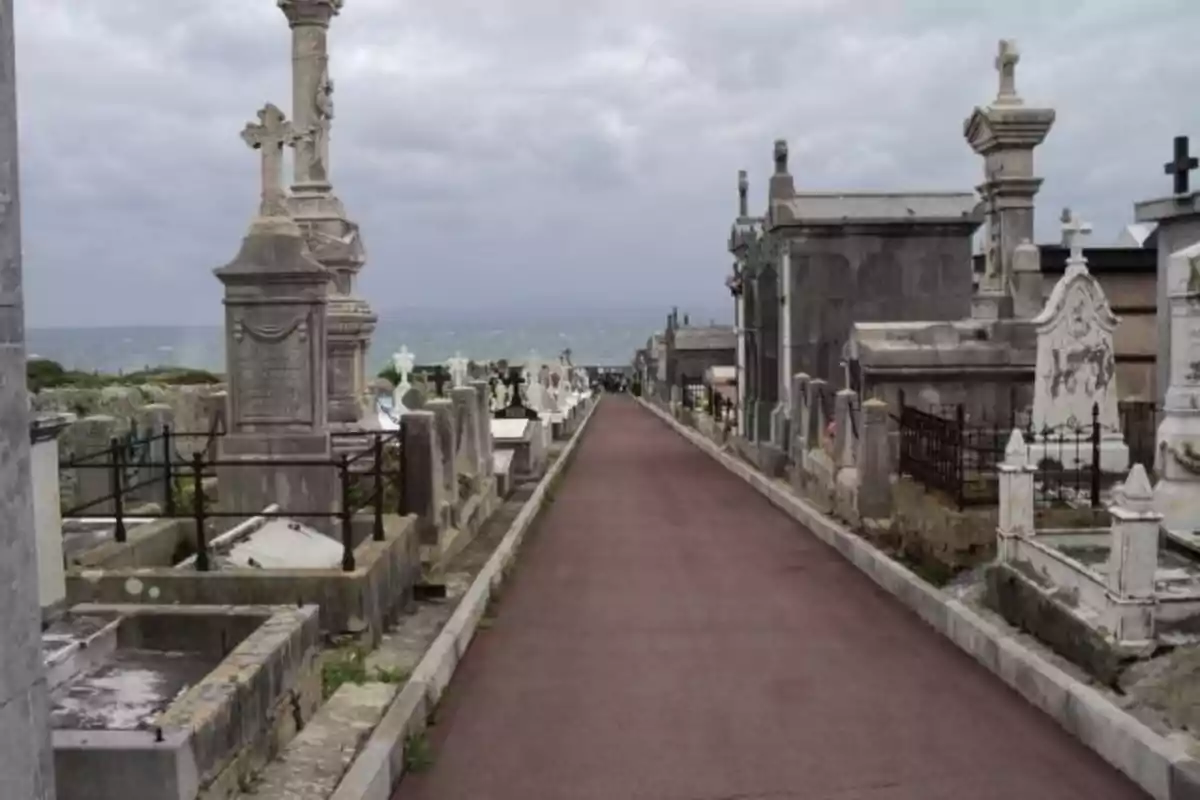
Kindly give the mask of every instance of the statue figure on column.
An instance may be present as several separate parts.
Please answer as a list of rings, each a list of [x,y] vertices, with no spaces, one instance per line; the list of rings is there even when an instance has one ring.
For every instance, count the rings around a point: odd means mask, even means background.
[[[329,180],[329,142],[334,110],[333,94],[334,86],[326,65],[322,72],[321,78],[317,86],[314,103],[316,121],[314,135],[315,140],[313,177],[321,181]]]

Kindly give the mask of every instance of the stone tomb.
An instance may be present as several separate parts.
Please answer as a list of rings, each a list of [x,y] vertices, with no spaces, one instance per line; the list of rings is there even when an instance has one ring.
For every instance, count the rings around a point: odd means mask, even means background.
[[[543,433],[541,421],[522,419],[492,419],[490,431],[497,452],[511,451],[513,455],[510,467],[511,480],[517,482],[540,477],[545,468],[548,455]]]
[[[244,780],[276,754],[314,714],[321,700],[317,608],[289,606],[176,606],[81,605],[73,608],[42,634],[42,654],[48,684],[58,800],[190,800],[233,796]]]
[[[197,570],[195,520],[165,519],[130,527],[124,544],[106,537],[92,547],[80,547],[68,554],[65,584],[68,604],[89,603],[206,605],[239,604],[293,605],[302,603],[318,605],[321,631],[328,635],[352,634],[373,645],[388,625],[402,613],[421,570],[415,518],[408,516],[384,515],[384,541],[373,540],[373,514],[356,514],[353,527],[353,570],[344,570],[342,544],[292,520],[257,517],[218,535],[209,530],[209,571]]]

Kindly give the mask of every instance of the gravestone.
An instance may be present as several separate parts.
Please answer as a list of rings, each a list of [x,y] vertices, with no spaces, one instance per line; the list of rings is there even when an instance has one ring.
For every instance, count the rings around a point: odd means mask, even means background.
[[[1033,407],[1033,430],[1040,438],[1031,444],[1031,459],[1034,464],[1050,458],[1069,470],[1092,465],[1093,408],[1098,406],[1101,432],[1100,465],[1105,473],[1125,472],[1129,462],[1129,451],[1122,438],[1118,410],[1113,332],[1118,321],[1112,312],[1099,282],[1089,273],[1083,253],[1082,236],[1090,231],[1090,226],[1074,218],[1063,227],[1072,244],[1064,276],[1058,281],[1041,313],[1031,321],[1038,334]],[[1041,435],[1049,430],[1052,442],[1042,441]]]
[[[1200,242],[1200,193],[1190,190],[1189,173],[1196,168],[1196,160],[1190,156],[1187,137],[1175,137],[1173,160],[1164,164],[1164,172],[1173,177],[1173,195],[1135,203],[1135,218],[1138,223],[1154,222],[1158,264],[1157,301],[1157,350],[1156,401],[1164,405],[1170,381],[1173,337],[1173,306],[1170,295],[1171,260],[1176,253],[1183,251]]]
[[[450,383],[452,388],[461,388],[466,386],[468,378],[469,364],[469,360],[456,352],[455,356],[450,359],[446,362]]]
[[[331,445],[326,416],[326,308],[329,273],[311,254],[300,228],[289,215],[282,180],[283,147],[302,139],[276,106],[269,104],[259,112],[259,123],[247,125],[242,138],[262,155],[262,202],[235,259],[214,272],[224,286],[228,413],[228,432],[219,442],[220,460],[234,462],[218,467],[223,510],[250,515],[276,502],[284,512],[329,513],[337,496],[332,465],[294,466],[271,463],[282,460],[331,460]],[[309,524],[331,532],[332,519],[314,516]]]
[[[1193,535],[1200,533],[1200,242],[1171,254],[1165,282],[1169,307],[1170,361],[1159,365],[1168,382],[1161,421],[1157,436],[1156,469],[1159,479],[1154,489],[1154,508],[1164,517],[1163,524],[1167,529]]]
[[[0,749],[0,797],[51,800],[55,795],[53,752],[50,739],[45,677],[38,667],[41,657],[38,576],[30,463],[29,399],[26,386],[18,138],[12,0],[1,0],[0,5],[0,482],[5,490],[0,495],[0,586],[4,586],[4,602],[0,604],[0,730],[6,746]]]

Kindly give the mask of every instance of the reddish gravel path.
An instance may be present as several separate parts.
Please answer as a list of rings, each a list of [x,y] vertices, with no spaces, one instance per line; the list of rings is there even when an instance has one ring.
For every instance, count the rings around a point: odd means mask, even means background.
[[[527,542],[493,627],[480,633],[453,682],[431,733],[434,766],[404,779],[396,800],[1025,800],[1141,798],[1137,788],[883,592],[847,562],[768,504],[766,500],[627,398],[605,399],[551,508]]]

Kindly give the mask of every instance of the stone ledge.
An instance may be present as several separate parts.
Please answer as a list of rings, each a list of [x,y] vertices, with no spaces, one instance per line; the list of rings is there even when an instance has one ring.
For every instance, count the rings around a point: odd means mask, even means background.
[[[454,612],[428,650],[339,783],[330,800],[389,800],[403,775],[407,739],[424,731],[429,711],[438,703],[476,631],[494,591],[499,588],[507,577],[520,546],[537,515],[548,501],[548,494],[564,473],[599,403],[597,398],[558,458],[539,482],[497,547],[458,604]]]
[[[779,484],[727,454],[697,432],[684,427],[667,414],[638,399],[640,403],[686,439],[759,491],[774,505],[833,548],[916,613],[925,622],[952,641],[1109,763],[1125,774],[1157,800],[1193,800],[1200,797],[1200,763],[1188,753],[1192,742],[1183,736],[1169,738],[1161,736],[1113,704],[1098,691],[1051,664],[956,599],[941,592]]]

